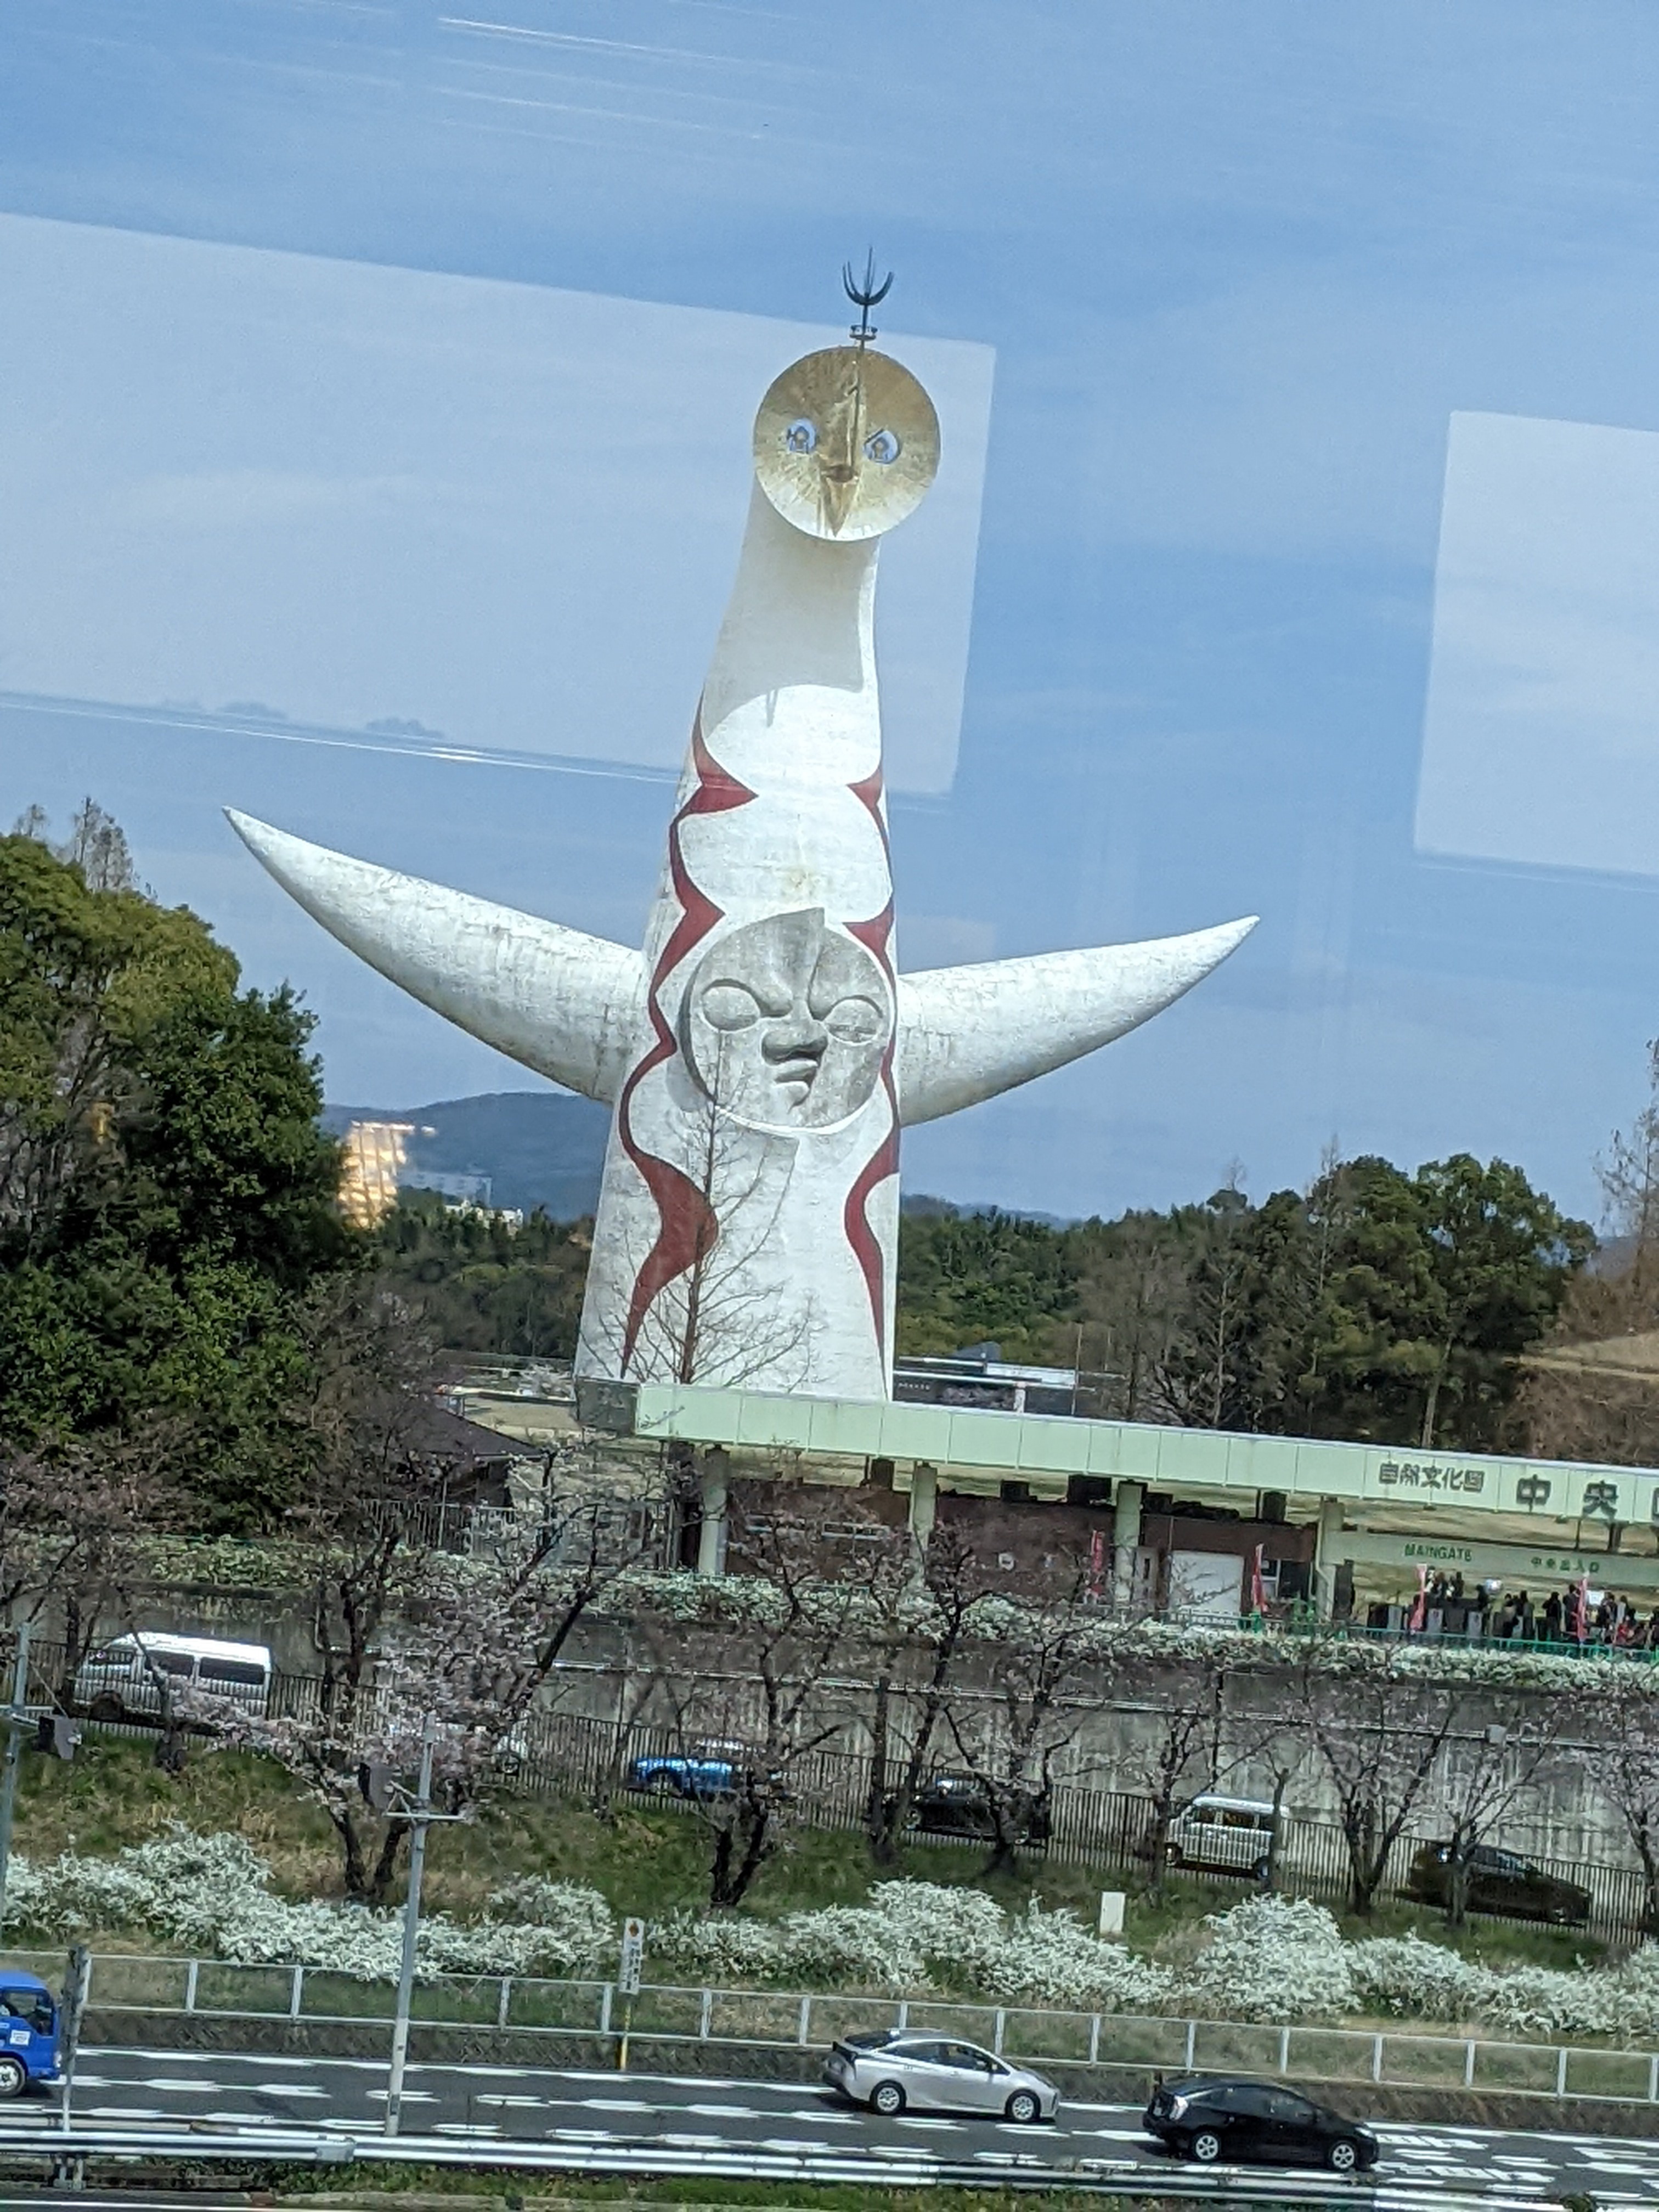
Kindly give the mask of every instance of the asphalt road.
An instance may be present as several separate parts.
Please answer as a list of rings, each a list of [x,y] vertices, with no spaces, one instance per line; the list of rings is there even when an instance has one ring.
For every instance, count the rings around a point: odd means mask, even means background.
[[[1018,2158],[1129,2160],[1157,2166],[1164,2158],[1139,2132],[1137,2107],[1066,2102],[1056,2124],[1024,2128],[987,2118],[912,2114],[884,2121],[811,2084],[474,2065],[411,2067],[405,2081],[404,2131],[498,2142],[523,2139],[624,2148],[631,2143],[710,2151],[740,2148],[868,2154],[873,2161],[920,2153],[995,2170]],[[375,2061],[92,2047],[81,2053],[73,2109],[76,2121],[197,2121],[219,2129],[277,2125],[345,2135],[379,2131],[384,2118],[385,2066]],[[1384,2148],[1378,2179],[1460,2185],[1505,2184],[1523,2192],[1557,2196],[1571,2191],[1659,2204],[1659,2142],[1380,2122],[1373,2124]],[[0,2125],[52,2124],[58,2101],[34,2093],[0,2110]],[[1338,2104],[1364,2119],[1363,2097]]]

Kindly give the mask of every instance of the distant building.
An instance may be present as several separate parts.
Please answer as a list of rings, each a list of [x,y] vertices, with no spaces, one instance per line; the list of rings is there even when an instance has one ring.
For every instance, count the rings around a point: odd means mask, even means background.
[[[356,1121],[350,1123],[343,1139],[343,1170],[338,1197],[343,1214],[354,1225],[366,1230],[376,1227],[396,1204],[401,1171],[407,1162],[407,1140],[414,1133],[413,1123]]]
[[[338,1200],[346,1218],[360,1228],[374,1229],[396,1204],[399,1189],[425,1189],[443,1196],[451,1210],[460,1208],[491,1212],[492,1176],[481,1170],[449,1171],[429,1169],[410,1162],[408,1140],[417,1135],[430,1137],[434,1132],[410,1122],[362,1119],[351,1121],[342,1140],[344,1159]],[[509,1216],[511,1226],[522,1225],[521,1212]]]
[[[900,1402],[930,1403],[1044,1414],[1070,1414],[1077,1412],[1077,1370],[1046,1367],[1002,1361],[998,1344],[969,1346],[953,1355],[898,1358],[894,1364],[893,1398]]]

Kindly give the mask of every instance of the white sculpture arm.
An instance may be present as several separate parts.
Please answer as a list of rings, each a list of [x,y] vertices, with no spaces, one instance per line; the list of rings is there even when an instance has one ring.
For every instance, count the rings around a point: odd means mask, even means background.
[[[613,1103],[631,1060],[643,1004],[642,956],[636,951],[321,848],[227,809],[233,827],[271,875],[331,934],[395,984],[474,1036],[568,1088],[608,1104]]]
[[[896,1074],[901,1120],[906,1127],[941,1116],[1005,1091],[1095,1050],[1155,1015],[1201,980],[1237,946],[1256,923],[1251,917],[1206,930],[1143,943],[1066,951],[902,975],[899,979]]]

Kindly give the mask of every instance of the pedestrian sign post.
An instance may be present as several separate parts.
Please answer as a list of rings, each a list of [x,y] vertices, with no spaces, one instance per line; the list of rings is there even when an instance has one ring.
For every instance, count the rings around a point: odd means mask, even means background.
[[[617,1983],[617,1992],[623,2001],[623,2014],[617,2052],[617,2070],[626,2071],[634,2002],[641,1989],[646,1930],[645,1921],[634,1916],[624,1920]]]

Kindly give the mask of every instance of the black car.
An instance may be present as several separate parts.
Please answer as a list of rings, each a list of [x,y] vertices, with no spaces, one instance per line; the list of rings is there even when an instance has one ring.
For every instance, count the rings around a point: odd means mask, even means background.
[[[1158,2085],[1143,2114],[1143,2128],[1170,2150],[1205,2164],[1255,2160],[1281,2164],[1317,2163],[1341,2174],[1370,2168],[1379,2156],[1379,2142],[1368,2128],[1316,2103],[1287,2087],[1249,2080],[1192,2077]]]
[[[1591,1903],[1589,1892],[1579,1885],[1552,1875],[1512,1853],[1479,1845],[1468,1855],[1467,1905],[1473,1911],[1569,1926],[1582,1926],[1587,1922]],[[1423,1844],[1415,1854],[1402,1893],[1418,1902],[1446,1907],[1451,1902],[1453,1846],[1448,1842]]]
[[[981,1778],[967,1772],[938,1771],[927,1778],[917,1790],[912,1802],[909,1826],[921,1833],[995,1840],[998,1820],[990,1792]],[[1044,1797],[1024,1790],[1007,1793],[1003,1808],[1017,1843],[1042,1846],[1050,1840],[1049,1808]]]

